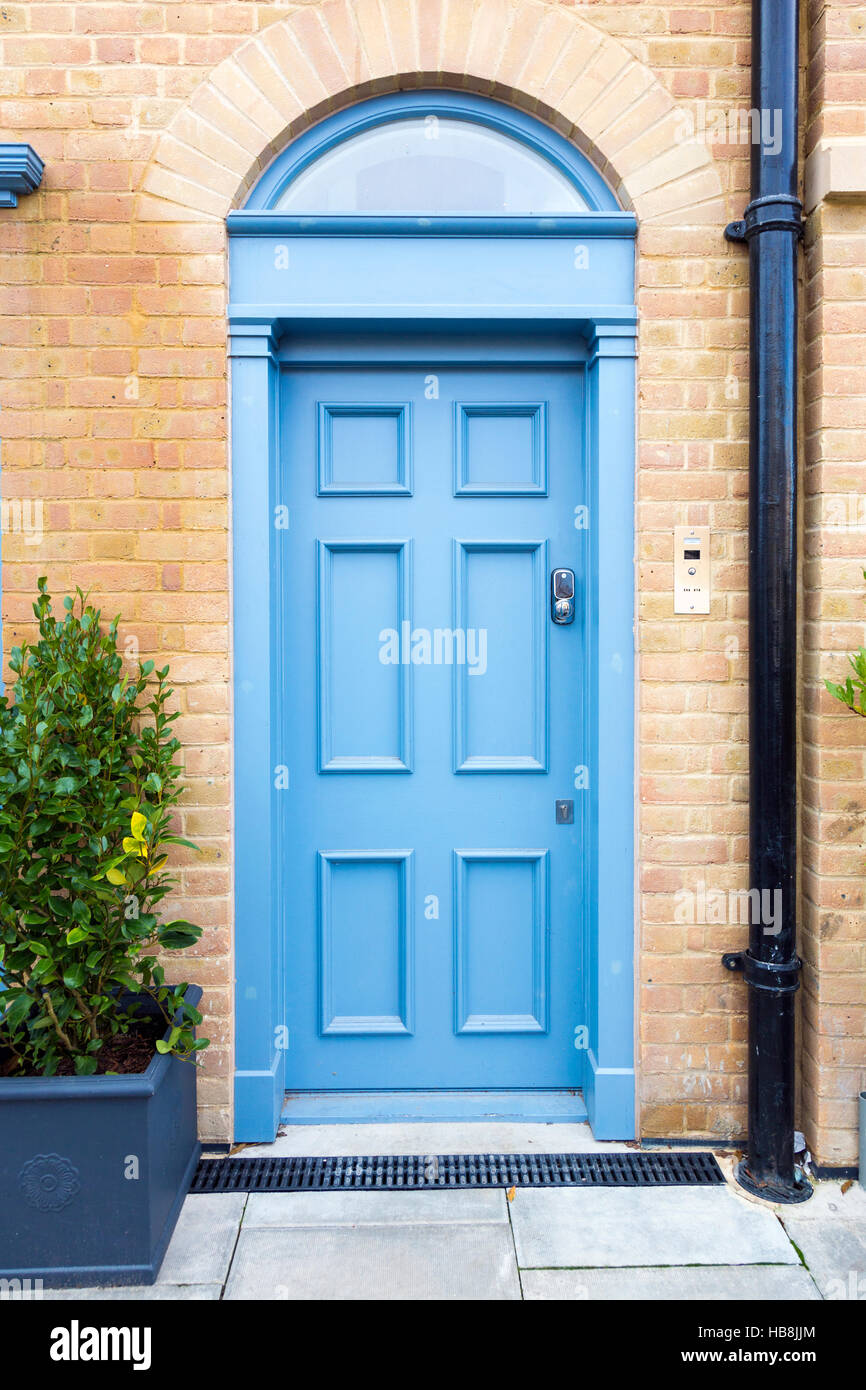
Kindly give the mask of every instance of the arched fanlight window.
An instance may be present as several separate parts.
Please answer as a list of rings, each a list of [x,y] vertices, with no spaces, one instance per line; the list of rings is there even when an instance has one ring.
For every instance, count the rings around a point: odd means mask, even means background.
[[[534,150],[502,132],[461,119],[433,116],[393,120],[347,139],[321,157],[286,188],[275,208],[289,213],[454,215],[459,214],[510,215],[575,214],[586,210],[588,205],[573,183]]]
[[[531,117],[490,100],[450,92],[397,94],[368,101],[332,116],[299,137],[272,165],[251,195],[246,207],[303,216],[462,216],[487,217],[572,216],[598,210],[616,210],[617,202],[590,162],[564,138]]]

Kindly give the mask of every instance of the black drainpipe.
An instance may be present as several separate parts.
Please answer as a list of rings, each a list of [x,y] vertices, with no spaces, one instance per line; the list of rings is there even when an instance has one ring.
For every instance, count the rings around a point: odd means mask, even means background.
[[[742,221],[728,225],[726,238],[748,244],[750,279],[749,685],[750,691],[750,890],[750,938],[748,950],[723,956],[727,969],[742,971],[748,988],[748,1151],[736,1174],[747,1191],[773,1201],[796,1202],[811,1196],[811,1186],[794,1167],[795,999],[801,965],[796,953],[796,852],[797,818],[796,720],[797,669],[796,650],[797,316],[798,242],[802,232],[798,179],[799,0],[752,0],[751,199]]]

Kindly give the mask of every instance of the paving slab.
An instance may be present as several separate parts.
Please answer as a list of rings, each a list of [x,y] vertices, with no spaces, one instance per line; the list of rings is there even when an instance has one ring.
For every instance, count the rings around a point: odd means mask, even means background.
[[[774,1213],[741,1200],[728,1188],[674,1188],[517,1189],[510,1209],[520,1267],[607,1267],[683,1265],[799,1264],[799,1258]]]
[[[778,1210],[783,1220],[788,1214],[801,1220],[823,1221],[841,1218],[861,1221],[866,1225],[866,1190],[854,1181],[844,1183],[839,1179],[818,1181],[814,1186],[812,1198],[806,1202],[794,1205],[779,1205]]]
[[[159,1284],[223,1284],[227,1275],[247,1198],[245,1193],[195,1194],[187,1196],[157,1279]]]
[[[746,1300],[750,1302],[773,1301],[820,1301],[821,1296],[807,1271],[800,1266],[761,1266],[683,1267],[659,1268],[525,1270],[521,1275],[524,1299],[531,1301],[717,1301]]]
[[[219,1301],[222,1293],[222,1283],[198,1284],[164,1284],[159,1283],[149,1286],[109,1287],[94,1287],[58,1290],[44,1290],[43,1301]]]
[[[510,1230],[505,1223],[478,1225],[436,1223],[424,1225],[378,1225],[347,1227],[243,1228],[224,1296],[229,1300],[389,1301],[394,1300],[520,1300],[521,1293]]]
[[[825,1298],[832,1300],[866,1300],[866,1216],[863,1202],[847,1204],[844,1198],[835,1202],[829,1193],[822,1201],[822,1211],[807,1212],[817,1197],[802,1207],[785,1209],[781,1217],[788,1235],[800,1250],[808,1268]]]
[[[243,1227],[285,1228],[304,1226],[333,1226],[352,1227],[376,1225],[476,1224],[509,1223],[505,1190],[461,1190],[430,1192],[351,1191],[249,1194]]]

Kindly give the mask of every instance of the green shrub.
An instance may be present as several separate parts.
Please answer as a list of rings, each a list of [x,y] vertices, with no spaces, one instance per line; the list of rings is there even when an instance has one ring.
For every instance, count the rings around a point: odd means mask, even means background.
[[[53,1075],[61,1059],[70,1057],[77,1075],[93,1074],[104,1040],[130,1028],[134,1016],[121,1001],[126,992],[150,995],[158,1004],[172,1033],[156,1047],[188,1059],[208,1043],[192,1033],[201,1016],[185,999],[187,984],[168,986],[156,953],[192,946],[202,929],[182,920],[160,923],[155,910],[177,882],[165,869],[165,847],[190,843],[170,833],[172,813],[182,791],[178,740],[172,736],[167,666],[152,677],[154,662],[139,663],[137,677],[124,674],[118,646],[118,618],[103,632],[98,613],[81,593],[64,600],[65,616],[55,619],[43,578],[34,610],[39,626],[39,642],[12,650],[10,664],[15,679],[7,696],[0,699],[0,1044],[11,1052],[14,1069]]]
[[[857,652],[849,657],[849,663],[855,676],[848,676],[843,684],[835,683],[825,679],[825,685],[830,694],[856,714],[866,718],[866,650],[862,646]],[[864,577],[866,579],[866,570],[863,571]]]

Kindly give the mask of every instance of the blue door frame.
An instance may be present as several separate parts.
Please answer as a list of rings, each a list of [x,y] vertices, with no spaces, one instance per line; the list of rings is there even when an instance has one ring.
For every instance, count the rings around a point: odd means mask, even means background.
[[[280,361],[291,354],[293,335],[315,328],[448,325],[458,331],[491,332],[509,325],[563,330],[586,343],[588,495],[574,497],[575,527],[584,531],[594,583],[587,598],[594,698],[579,793],[592,828],[591,901],[595,904],[584,945],[585,983],[574,982],[586,1028],[574,1041],[586,1048],[585,1101],[595,1137],[618,1140],[634,1138],[634,838],[633,697],[635,360],[634,255],[635,219],[620,210],[595,170],[561,137],[524,114],[479,98],[441,92],[404,94],[363,103],[321,123],[295,142],[263,176],[243,210],[230,214],[229,354],[231,361],[234,599],[236,1027],[235,1138],[243,1142],[274,1138],[291,1072],[291,1040],[285,1025],[281,818],[277,814],[280,777],[279,701],[291,701],[292,656],[279,641],[276,617],[282,585],[282,549],[291,533],[283,499],[277,495]],[[288,216],[270,209],[292,176],[335,142],[402,111],[461,115],[497,128],[537,148],[573,178],[592,211],[572,217],[458,217]]]

